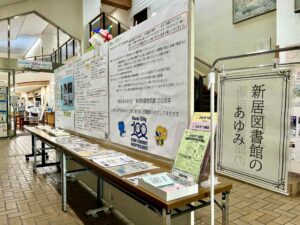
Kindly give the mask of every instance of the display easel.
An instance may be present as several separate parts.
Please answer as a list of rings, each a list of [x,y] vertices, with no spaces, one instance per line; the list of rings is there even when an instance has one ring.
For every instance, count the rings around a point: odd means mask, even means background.
[[[211,200],[210,198],[211,204],[211,224],[214,225],[214,201],[215,203],[214,194],[215,172],[215,156],[214,152],[215,148],[214,138],[215,134],[215,123],[213,114],[215,110],[214,106],[215,84],[216,76],[220,77],[219,76],[224,70],[221,71],[217,69],[216,65],[220,62],[225,61],[236,59],[247,58],[257,56],[267,55],[275,53],[292,51],[295,50],[300,50],[300,45],[296,45],[296,46],[281,48],[274,49],[272,50],[249,53],[238,55],[223,57],[217,59],[213,62],[210,74],[209,75],[210,102],[211,126],[211,141],[210,150],[211,154],[210,163],[210,172],[211,170],[210,181],[211,187],[210,192]],[[235,68],[225,69],[228,71],[240,70],[245,69],[254,69],[270,67],[276,68],[279,66],[284,66],[291,65],[300,64],[300,62],[280,63],[278,59],[275,59],[272,64],[259,65],[239,68]]]

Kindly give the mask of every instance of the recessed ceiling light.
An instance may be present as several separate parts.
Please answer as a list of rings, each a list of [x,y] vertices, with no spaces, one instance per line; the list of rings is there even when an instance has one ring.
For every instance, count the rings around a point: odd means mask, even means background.
[[[15,16],[12,18],[17,19],[21,16]]]

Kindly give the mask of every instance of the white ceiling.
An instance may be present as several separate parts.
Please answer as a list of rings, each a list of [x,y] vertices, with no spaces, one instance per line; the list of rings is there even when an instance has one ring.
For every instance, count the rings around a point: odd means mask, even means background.
[[[24,17],[26,17],[24,22],[23,23],[22,22],[22,20],[15,19],[18,20],[14,23],[19,23],[19,24],[22,23],[22,25],[19,33],[18,36],[25,35],[37,36],[43,33],[43,32],[49,23],[44,20],[40,17],[35,14],[30,14],[26,16]]]
[[[11,54],[16,55],[20,55],[24,56],[29,50],[36,42],[48,25],[48,22],[47,22],[35,14],[31,14],[24,16],[16,17],[10,20],[10,36],[11,42],[10,47]],[[0,22],[0,53],[7,53],[8,49],[7,46],[7,39],[8,41],[7,32],[8,29],[6,20]]]
[[[11,49],[10,47],[11,54],[20,55],[25,55],[28,51],[34,44],[38,39],[37,37],[33,36],[20,36],[16,39],[11,41]],[[7,41],[0,41],[0,53],[7,53]]]
[[[0,7],[8,5],[13,4],[24,1],[26,0],[0,0]]]
[[[47,46],[47,48],[52,49],[56,49],[58,44],[54,44],[53,40],[57,34],[57,28],[50,24],[46,21],[37,15],[33,13],[23,16],[16,16],[10,20],[10,25],[11,55],[17,55],[20,57],[24,57],[26,54],[34,45],[38,41],[39,37],[42,41],[43,46]],[[8,29],[8,25],[7,20],[2,20],[4,21],[0,21],[0,53],[7,53],[8,50],[7,45],[8,35],[7,33]],[[60,46],[71,37],[60,30]],[[52,40],[49,37],[50,34],[53,37]],[[0,0],[0,7],[2,2],[4,0]],[[44,34],[48,35],[47,39]]]
[[[101,4],[101,12],[106,12],[104,13],[110,14],[118,8],[105,4]]]
[[[44,29],[43,34],[47,34],[54,35],[56,36],[57,34],[57,28],[50,24]]]
[[[15,75],[16,84],[20,83],[29,82],[42,81],[46,81],[53,82],[54,77],[53,73],[35,72],[27,72],[23,73],[19,73]],[[5,72],[0,72],[0,81],[7,81],[8,77],[8,74]]]
[[[53,73],[35,72],[24,72],[26,73],[22,73],[16,74],[16,83],[30,82],[39,81],[47,81],[52,82],[54,78],[54,77]]]
[[[52,83],[54,80],[54,75],[53,73],[33,72],[27,72],[23,73],[20,73],[16,74],[16,83],[15,92],[18,93],[24,93],[33,91],[38,89],[44,86],[45,85],[37,85],[23,86],[25,82],[45,81],[49,81],[47,82]],[[0,72],[0,86],[7,86],[8,82],[7,81],[8,77],[8,73],[6,72]],[[21,83],[23,83],[21,87],[17,85]]]
[[[27,86],[15,87],[15,91],[17,94],[20,93],[25,93],[33,91],[38,89],[44,86],[40,85],[30,85],[32,86]]]
[[[4,21],[0,21],[0,41],[7,40],[8,36],[7,37],[8,24],[6,20],[2,20]]]
[[[23,24],[24,24],[24,22],[27,17],[25,16],[20,16],[22,17],[18,17],[10,20],[10,39],[13,40],[17,38],[19,34]],[[7,40],[7,37],[4,36],[2,40]],[[7,32],[7,29],[6,30]]]

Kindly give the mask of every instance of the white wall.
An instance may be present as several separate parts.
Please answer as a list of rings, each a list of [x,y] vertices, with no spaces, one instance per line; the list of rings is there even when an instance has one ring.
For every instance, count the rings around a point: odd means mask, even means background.
[[[269,13],[235,24],[232,23],[232,0],[203,0],[199,1],[195,1],[195,55],[201,59],[211,64],[214,60],[220,57],[246,53],[256,51],[256,42],[266,38],[271,38],[271,47],[274,48],[276,41],[276,12]],[[274,57],[274,55],[260,58],[256,60],[245,60],[240,63],[235,63],[241,66],[241,64],[246,65],[250,63],[271,63],[271,61]],[[285,2],[287,0],[281,0]]]
[[[133,16],[151,5],[151,0],[132,0],[132,8],[130,10],[130,16],[133,17]],[[170,0],[166,0],[168,1]]]
[[[276,12],[269,13],[235,24],[232,23],[232,0],[195,0],[195,56],[211,64],[216,59],[220,57],[246,53],[256,51],[256,43],[267,38],[271,38],[271,48],[275,48],[276,42]],[[183,0],[132,0],[132,8],[130,9],[131,25],[132,23],[132,17],[145,8],[148,8],[148,18],[154,13],[158,13],[169,7]],[[227,63],[226,65],[231,66],[263,63],[270,64],[275,55],[270,55],[261,58],[244,60],[234,63]],[[195,64],[198,69],[202,70],[201,65]],[[286,0],[278,0],[284,2]]]
[[[148,8],[148,18],[151,17],[154,12],[157,13],[164,11],[166,8],[171,7],[176,4],[180,3],[184,0],[132,0],[132,8],[130,9],[131,25],[133,25],[133,19],[132,21],[133,16],[141,11],[146,8]]]
[[[81,44],[83,51],[81,52],[85,52],[85,51],[89,46],[89,25],[88,23],[95,17],[100,14],[100,9],[101,1],[99,0],[82,0],[82,24],[83,22],[82,31],[83,35],[82,40],[82,46]]]
[[[277,0],[277,44],[281,47],[283,47],[287,45],[296,44],[300,44],[300,13],[294,13],[294,1],[281,0]]]
[[[298,13],[294,13],[294,1],[278,0],[277,1],[277,8],[278,6],[277,13],[277,44],[281,47],[286,47],[291,45],[300,44],[300,14]],[[293,51],[289,53],[283,53],[285,52],[280,53],[280,56],[281,62],[292,61],[300,61],[299,56],[300,58],[300,51]]]
[[[49,81],[49,85],[46,87],[45,100],[49,107],[54,107],[55,105],[55,99],[54,94],[55,96],[54,87],[54,77],[53,75],[53,79]]]
[[[132,22],[130,18],[130,11],[128,10],[118,9],[116,8],[110,15],[116,19],[122,24],[123,24],[128,27],[130,27],[132,24]]]

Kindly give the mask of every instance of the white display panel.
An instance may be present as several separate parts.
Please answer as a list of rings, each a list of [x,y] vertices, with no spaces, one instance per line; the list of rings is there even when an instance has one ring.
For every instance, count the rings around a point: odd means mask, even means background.
[[[99,55],[93,51],[94,54],[89,53],[82,56],[82,58],[74,62],[75,97],[75,131],[88,136],[104,139],[108,139],[109,135],[108,119],[108,43],[105,43],[100,46],[101,50]]]
[[[110,43],[109,50],[109,77],[110,81],[109,88],[110,98],[109,102],[110,106],[110,133],[112,142],[154,154],[174,159],[179,145],[184,129],[188,127],[188,73],[189,69],[188,56],[188,6],[186,1],[182,1],[182,3],[151,18],[115,38]]]
[[[71,62],[59,68],[54,71],[55,89],[55,125],[56,127],[69,130],[74,131],[74,82],[73,67],[73,63]]]
[[[220,102],[220,115],[218,139],[217,168],[217,172],[278,192],[287,193],[287,170],[286,166],[289,117],[289,84],[290,70],[285,71],[271,72],[256,72],[245,74],[234,74],[225,76],[220,78],[220,90],[219,94]]]

